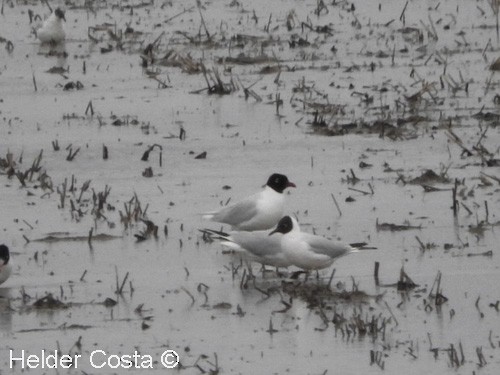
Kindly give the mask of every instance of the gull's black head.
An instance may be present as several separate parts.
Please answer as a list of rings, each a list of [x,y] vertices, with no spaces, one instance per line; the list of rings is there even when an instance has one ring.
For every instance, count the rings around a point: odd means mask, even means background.
[[[280,233],[285,234],[290,232],[293,228],[293,222],[290,216],[284,216],[278,223],[276,228],[271,232],[268,234],[271,235],[275,233]]]
[[[59,8],[56,8],[54,12],[54,13],[58,18],[63,20],[66,21],[65,16],[65,15],[64,11]]]
[[[4,265],[8,264],[10,257],[9,250],[7,246],[2,244],[1,246],[0,244],[0,262],[4,264]]]
[[[270,176],[268,180],[266,185],[273,189],[274,190],[279,193],[283,193],[284,190],[288,187],[296,187],[296,185],[288,180],[287,176],[281,174],[275,173]]]

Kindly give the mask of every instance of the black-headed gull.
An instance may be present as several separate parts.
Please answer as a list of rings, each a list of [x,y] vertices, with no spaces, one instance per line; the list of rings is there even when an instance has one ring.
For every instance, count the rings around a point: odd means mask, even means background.
[[[271,236],[275,233],[281,233],[281,249],[288,260],[294,265],[305,270],[317,270],[329,267],[333,263],[336,258],[358,251],[359,250],[348,244],[327,239],[323,237],[303,232],[301,232],[299,225],[295,219],[289,216],[284,216],[279,222],[276,228],[268,234]]]
[[[37,30],[36,34],[38,39],[43,43],[51,43],[56,44],[61,42],[65,39],[66,35],[62,24],[62,20],[66,21],[64,11],[57,7],[52,14],[46,19],[41,27]]]
[[[241,255],[245,260],[257,262],[263,265],[267,265],[279,268],[284,267],[289,267],[291,263],[282,250],[281,245],[281,234],[269,236],[270,230],[248,232],[250,231],[232,231],[228,233],[206,229],[201,232],[210,233],[211,237],[221,241],[221,245]]]
[[[270,176],[265,187],[262,191],[251,196],[239,202],[224,208],[216,212],[212,212],[205,214],[202,218],[231,225],[233,229],[244,231],[251,231],[264,230],[273,228],[283,215],[284,210],[285,198],[282,192],[289,187],[296,187],[294,183],[290,182],[285,175],[275,173]]]
[[[9,277],[11,273],[12,269],[10,262],[9,264],[10,256],[9,250],[7,246],[2,244],[1,246],[0,244],[0,284],[4,283]]]

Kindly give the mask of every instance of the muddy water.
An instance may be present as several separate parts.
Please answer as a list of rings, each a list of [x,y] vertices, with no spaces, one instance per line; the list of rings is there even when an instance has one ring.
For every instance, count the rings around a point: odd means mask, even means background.
[[[439,4],[408,3],[403,24],[400,16],[404,5],[397,2],[367,4],[356,2],[328,7],[319,17],[313,14],[316,4],[294,2],[234,4],[219,1],[204,4],[203,15],[217,45],[195,45],[175,31],[197,35],[201,23],[197,8],[165,22],[191,5],[168,2],[123,9],[102,2],[95,11],[67,8],[66,45],[67,58],[45,56],[52,48],[38,45],[30,31],[27,9],[47,15],[47,8],[34,4],[4,6],[0,35],[15,44],[13,53],[2,52],[0,74],[0,157],[12,152],[20,170],[26,170],[42,149],[42,165],[56,188],[75,175],[77,191],[69,194],[62,209],[58,192],[46,192],[32,182],[22,189],[18,180],[0,175],[2,243],[10,244],[15,273],[0,289],[0,362],[6,374],[21,372],[19,365],[9,370],[9,350],[39,353],[42,349],[84,356],[74,373],[96,371],[88,361],[93,350],[103,350],[110,354],[149,354],[155,361],[152,367],[161,372],[160,355],[168,348],[178,352],[184,372],[196,374],[219,367],[220,373],[380,373],[419,373],[495,372],[499,365],[498,299],[499,265],[497,253],[498,183],[493,179],[480,180],[481,172],[499,177],[498,167],[483,167],[478,153],[466,158],[458,145],[450,140],[443,125],[452,122],[453,130],[471,150],[489,125],[481,144],[498,160],[498,130],[495,124],[470,117],[479,111],[497,113],[493,101],[498,80],[488,69],[498,49],[493,16],[487,2],[446,1]],[[288,193],[288,212],[296,214],[304,230],[350,242],[367,242],[378,248],[342,259],[335,264],[334,290],[353,290],[353,280],[366,296],[361,299],[324,298],[322,310],[286,293],[289,280],[257,272],[256,285],[241,286],[243,270],[231,271],[240,262],[223,253],[217,243],[205,244],[197,229],[216,225],[202,221],[199,214],[256,191],[275,170],[287,174],[299,187]],[[229,65],[245,87],[251,86],[263,101],[246,100],[242,90],[223,96],[191,93],[207,86],[202,74],[187,74],[175,67],[150,66],[170,88],[162,89],[140,68],[140,51],[164,32],[157,54],[171,49],[204,61],[208,69],[217,69],[226,83],[232,79],[228,70],[216,63],[218,57],[265,54],[281,61],[282,74],[259,74],[263,65]],[[329,126],[421,116],[426,119],[406,126],[395,140],[372,131],[329,138],[312,133],[313,110],[304,108],[303,100],[340,105],[344,110],[331,119]],[[125,230],[119,214],[136,193],[146,214],[159,228],[159,236],[139,243],[134,236],[146,227],[140,220]],[[87,29],[106,22],[124,31],[126,24],[143,33],[123,42],[124,49],[102,54],[99,48],[117,44],[103,31],[98,44],[89,41]],[[95,192],[111,187],[105,219],[93,220],[91,190],[82,194],[82,216],[71,213],[69,200],[77,201],[81,185],[89,179]],[[359,335],[353,326],[332,324],[335,313],[348,319],[377,317],[385,322],[385,333]],[[380,285],[396,283],[402,267],[418,286],[407,294],[398,293],[393,286],[375,286],[373,271],[375,261],[380,262]],[[428,169],[444,174],[451,182],[435,184],[439,191],[425,192],[421,185],[406,183]],[[49,293],[66,304],[65,308],[35,309],[33,303]],[[440,291],[449,300],[437,308],[429,294],[439,271],[442,275]],[[421,78],[433,86],[412,111],[405,98],[423,89]],[[226,41],[236,33],[260,37],[240,50]],[[459,178],[459,213],[453,217],[451,189],[455,178]],[[416,42],[398,31],[404,26],[418,28],[424,37]],[[403,231],[387,231],[375,224],[409,224],[419,228]],[[314,45],[292,49],[287,42],[295,33]],[[300,28],[309,15],[312,25],[327,26],[332,35]],[[94,239],[90,249],[86,237],[93,226],[95,233],[117,236],[105,241]],[[320,282],[311,277],[305,290],[327,283],[332,270],[323,271]],[[162,145],[162,165],[158,149],[152,151],[146,163],[140,159],[151,144]],[[62,91],[68,81],[84,83],[81,91]],[[55,232],[68,239],[56,242],[38,241]],[[288,32],[284,21],[294,8],[294,29]],[[298,94],[292,91],[302,82],[316,90]],[[70,69],[63,75],[45,73],[55,65]],[[66,161],[69,146],[81,149],[73,161]],[[277,92],[285,103],[277,116],[274,102]],[[358,93],[373,95],[373,103],[363,104]],[[115,294],[117,287],[128,273],[121,297]],[[487,218],[483,233],[470,230]],[[102,304],[108,296],[119,303],[111,308]],[[457,349],[458,363],[450,359],[450,345]],[[154,170],[151,179],[141,176],[147,166]],[[102,160],[102,145],[108,146],[109,160]],[[95,114],[84,113],[91,100]],[[371,364],[370,351],[382,359]],[[360,181],[350,184],[351,169]],[[186,132],[185,141],[178,138],[181,126]],[[54,152],[51,142],[57,140],[61,149]],[[480,368],[479,350],[487,363]],[[359,168],[360,161],[373,165],[369,168]],[[436,28],[437,41],[427,31]],[[463,89],[451,90],[453,80]],[[107,367],[104,373],[123,373]],[[390,57],[373,56],[381,50]],[[492,256],[470,256],[490,251]],[[340,215],[330,194],[339,202]],[[206,150],[206,159],[194,159]]]

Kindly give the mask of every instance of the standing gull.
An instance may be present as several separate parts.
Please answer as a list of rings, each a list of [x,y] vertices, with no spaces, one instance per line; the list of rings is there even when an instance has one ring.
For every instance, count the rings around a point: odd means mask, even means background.
[[[285,216],[279,222],[276,229],[270,232],[270,236],[276,233],[282,233],[281,243],[281,247],[284,254],[292,264],[305,270],[317,270],[329,267],[333,263],[336,258],[358,251],[359,250],[348,244],[327,239],[323,237],[303,232],[302,233],[296,220],[289,216]]]
[[[296,187],[294,183],[290,182],[285,175],[275,173],[270,176],[265,187],[262,191],[251,196],[239,202],[224,208],[216,212],[212,212],[204,214],[203,218],[222,223],[229,224],[235,229],[243,231],[253,231],[270,229],[275,226],[282,216],[284,211],[285,198],[282,192],[289,187]]]
[[[10,262],[9,264],[10,256],[8,247],[2,244],[1,246],[0,244],[0,285],[6,281],[9,277],[11,273],[12,269]]]
[[[60,8],[56,8],[52,14],[45,20],[42,26],[38,29],[36,34],[38,39],[43,43],[50,43],[57,44],[61,42],[65,39],[66,35],[62,25],[62,20],[66,21],[65,17],[65,13]]]

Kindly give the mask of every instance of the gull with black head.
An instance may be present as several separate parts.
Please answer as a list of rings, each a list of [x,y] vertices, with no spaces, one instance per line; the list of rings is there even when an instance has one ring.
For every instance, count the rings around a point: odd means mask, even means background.
[[[299,225],[295,219],[289,216],[284,216],[279,222],[276,228],[270,232],[270,236],[280,232],[282,235],[280,243],[282,251],[290,263],[305,270],[319,270],[329,267],[338,258],[360,250],[348,244],[347,244],[304,232],[301,231]]]
[[[296,185],[288,180],[286,175],[275,173],[269,177],[266,185],[263,190],[239,202],[224,208],[218,211],[204,214],[202,218],[231,225],[233,229],[243,231],[253,231],[270,229],[275,226],[283,215],[285,203],[284,190],[289,187],[296,187]]]

